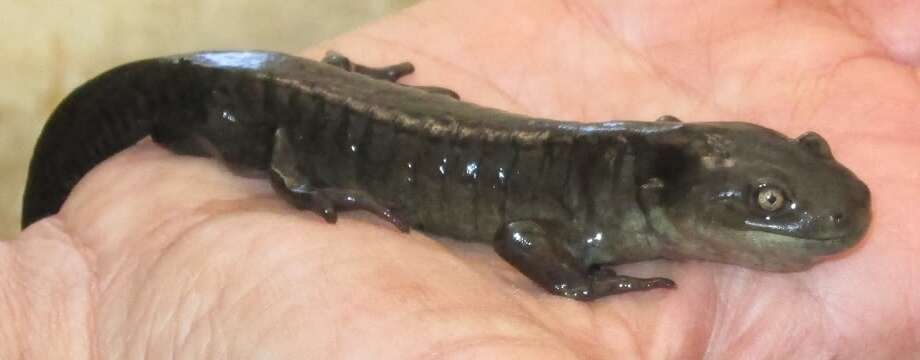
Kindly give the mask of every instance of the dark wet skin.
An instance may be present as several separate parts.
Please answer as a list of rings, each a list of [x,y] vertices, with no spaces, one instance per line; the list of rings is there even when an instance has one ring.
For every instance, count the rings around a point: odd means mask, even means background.
[[[315,212],[331,223],[340,211],[369,210],[404,231],[413,228],[461,240],[491,243],[499,255],[549,292],[581,300],[637,290],[674,287],[673,281],[663,278],[637,278],[616,274],[611,265],[661,258],[710,260],[770,271],[803,271],[824,257],[854,246],[869,224],[869,192],[865,185],[834,159],[825,140],[811,132],[792,140],[772,130],[744,122],[684,123],[667,115],[654,122],[613,122],[586,124],[530,118],[458,101],[456,93],[445,88],[404,86],[394,82],[414,69],[408,62],[378,69],[360,65],[332,52],[321,63],[276,53],[252,52],[201,53],[142,61],[113,69],[76,90],[57,108],[41,136],[32,161],[23,208],[23,227],[58,210],[74,185],[94,165],[147,135],[177,153],[217,157],[241,175],[267,176],[279,194],[296,207]]]

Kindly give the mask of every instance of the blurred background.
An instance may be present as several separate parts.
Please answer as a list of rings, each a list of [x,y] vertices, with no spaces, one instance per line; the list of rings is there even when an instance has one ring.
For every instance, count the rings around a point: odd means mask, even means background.
[[[229,0],[164,0],[158,1],[80,0],[1,0],[0,5],[0,133],[0,239],[9,239],[19,231],[19,214],[28,161],[36,139],[44,122],[57,103],[76,86],[108,68],[135,59],[204,49],[251,48],[296,52],[316,43],[413,4],[419,0],[267,0],[257,1]]]

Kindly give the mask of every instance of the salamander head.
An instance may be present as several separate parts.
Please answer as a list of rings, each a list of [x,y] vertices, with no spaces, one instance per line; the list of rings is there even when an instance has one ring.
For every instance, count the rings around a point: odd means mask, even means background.
[[[777,271],[796,271],[808,268],[825,256],[840,252],[855,245],[867,230],[870,218],[870,194],[867,186],[850,171],[835,161],[826,142],[815,133],[807,133],[796,139],[790,139],[772,130],[746,123],[703,123],[685,125],[659,144],[655,169],[651,170],[661,185],[656,195],[647,195],[647,186],[641,201],[647,210],[660,209],[649,213],[652,224],[662,235],[665,255],[672,258],[692,258],[731,263],[762,270]]]

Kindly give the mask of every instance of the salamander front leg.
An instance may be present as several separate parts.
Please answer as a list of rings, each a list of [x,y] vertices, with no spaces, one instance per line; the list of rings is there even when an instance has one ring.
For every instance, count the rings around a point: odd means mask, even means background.
[[[413,64],[409,62],[404,62],[392,65],[381,67],[371,67],[354,63],[347,57],[334,51],[328,51],[321,62],[332,65],[348,71],[365,75],[375,79],[392,82],[396,82],[401,78],[414,72],[415,69]],[[429,86],[414,86],[401,84],[403,85],[434,93],[449,96],[455,99],[459,99],[459,95],[455,91],[441,87]]]
[[[618,275],[608,266],[590,266],[581,261],[583,254],[577,253],[580,246],[575,246],[581,239],[571,227],[559,222],[535,220],[509,222],[496,235],[493,246],[498,254],[533,281],[551,293],[582,301],[593,300],[607,295],[660,288],[671,288],[675,286],[674,282],[665,278],[640,278]]]
[[[285,128],[279,128],[276,132],[270,174],[271,181],[273,188],[295,207],[312,211],[323,217],[329,223],[337,223],[338,211],[363,210],[370,212],[386,220],[404,232],[409,232],[409,224],[401,217],[394,213],[391,209],[381,205],[369,194],[364,191],[332,188],[315,188],[310,182],[308,177],[298,171],[293,149],[289,143]]]

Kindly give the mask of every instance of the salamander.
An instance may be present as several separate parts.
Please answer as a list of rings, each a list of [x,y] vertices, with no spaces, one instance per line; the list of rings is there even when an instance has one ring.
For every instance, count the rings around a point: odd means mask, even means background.
[[[612,294],[676,286],[671,279],[630,277],[616,273],[613,265],[656,259],[693,259],[734,264],[766,271],[802,271],[829,255],[851,248],[865,233],[870,221],[870,192],[866,185],[834,158],[826,141],[813,131],[792,139],[768,128],[745,122],[683,122],[667,114],[656,121],[567,122],[519,115],[460,101],[456,93],[445,88],[407,86],[397,80],[415,70],[410,62],[375,68],[356,63],[332,51],[321,61],[262,51],[203,52],[142,60],[114,68],[78,87],[61,102],[44,127],[31,161],[23,204],[22,227],[57,212],[73,187],[95,165],[147,136],[177,154],[214,157],[238,174],[264,176],[287,202],[335,224],[339,211],[362,210],[376,214],[402,231],[413,229],[458,240],[491,243],[496,253],[548,292],[579,300],[590,300]]]

